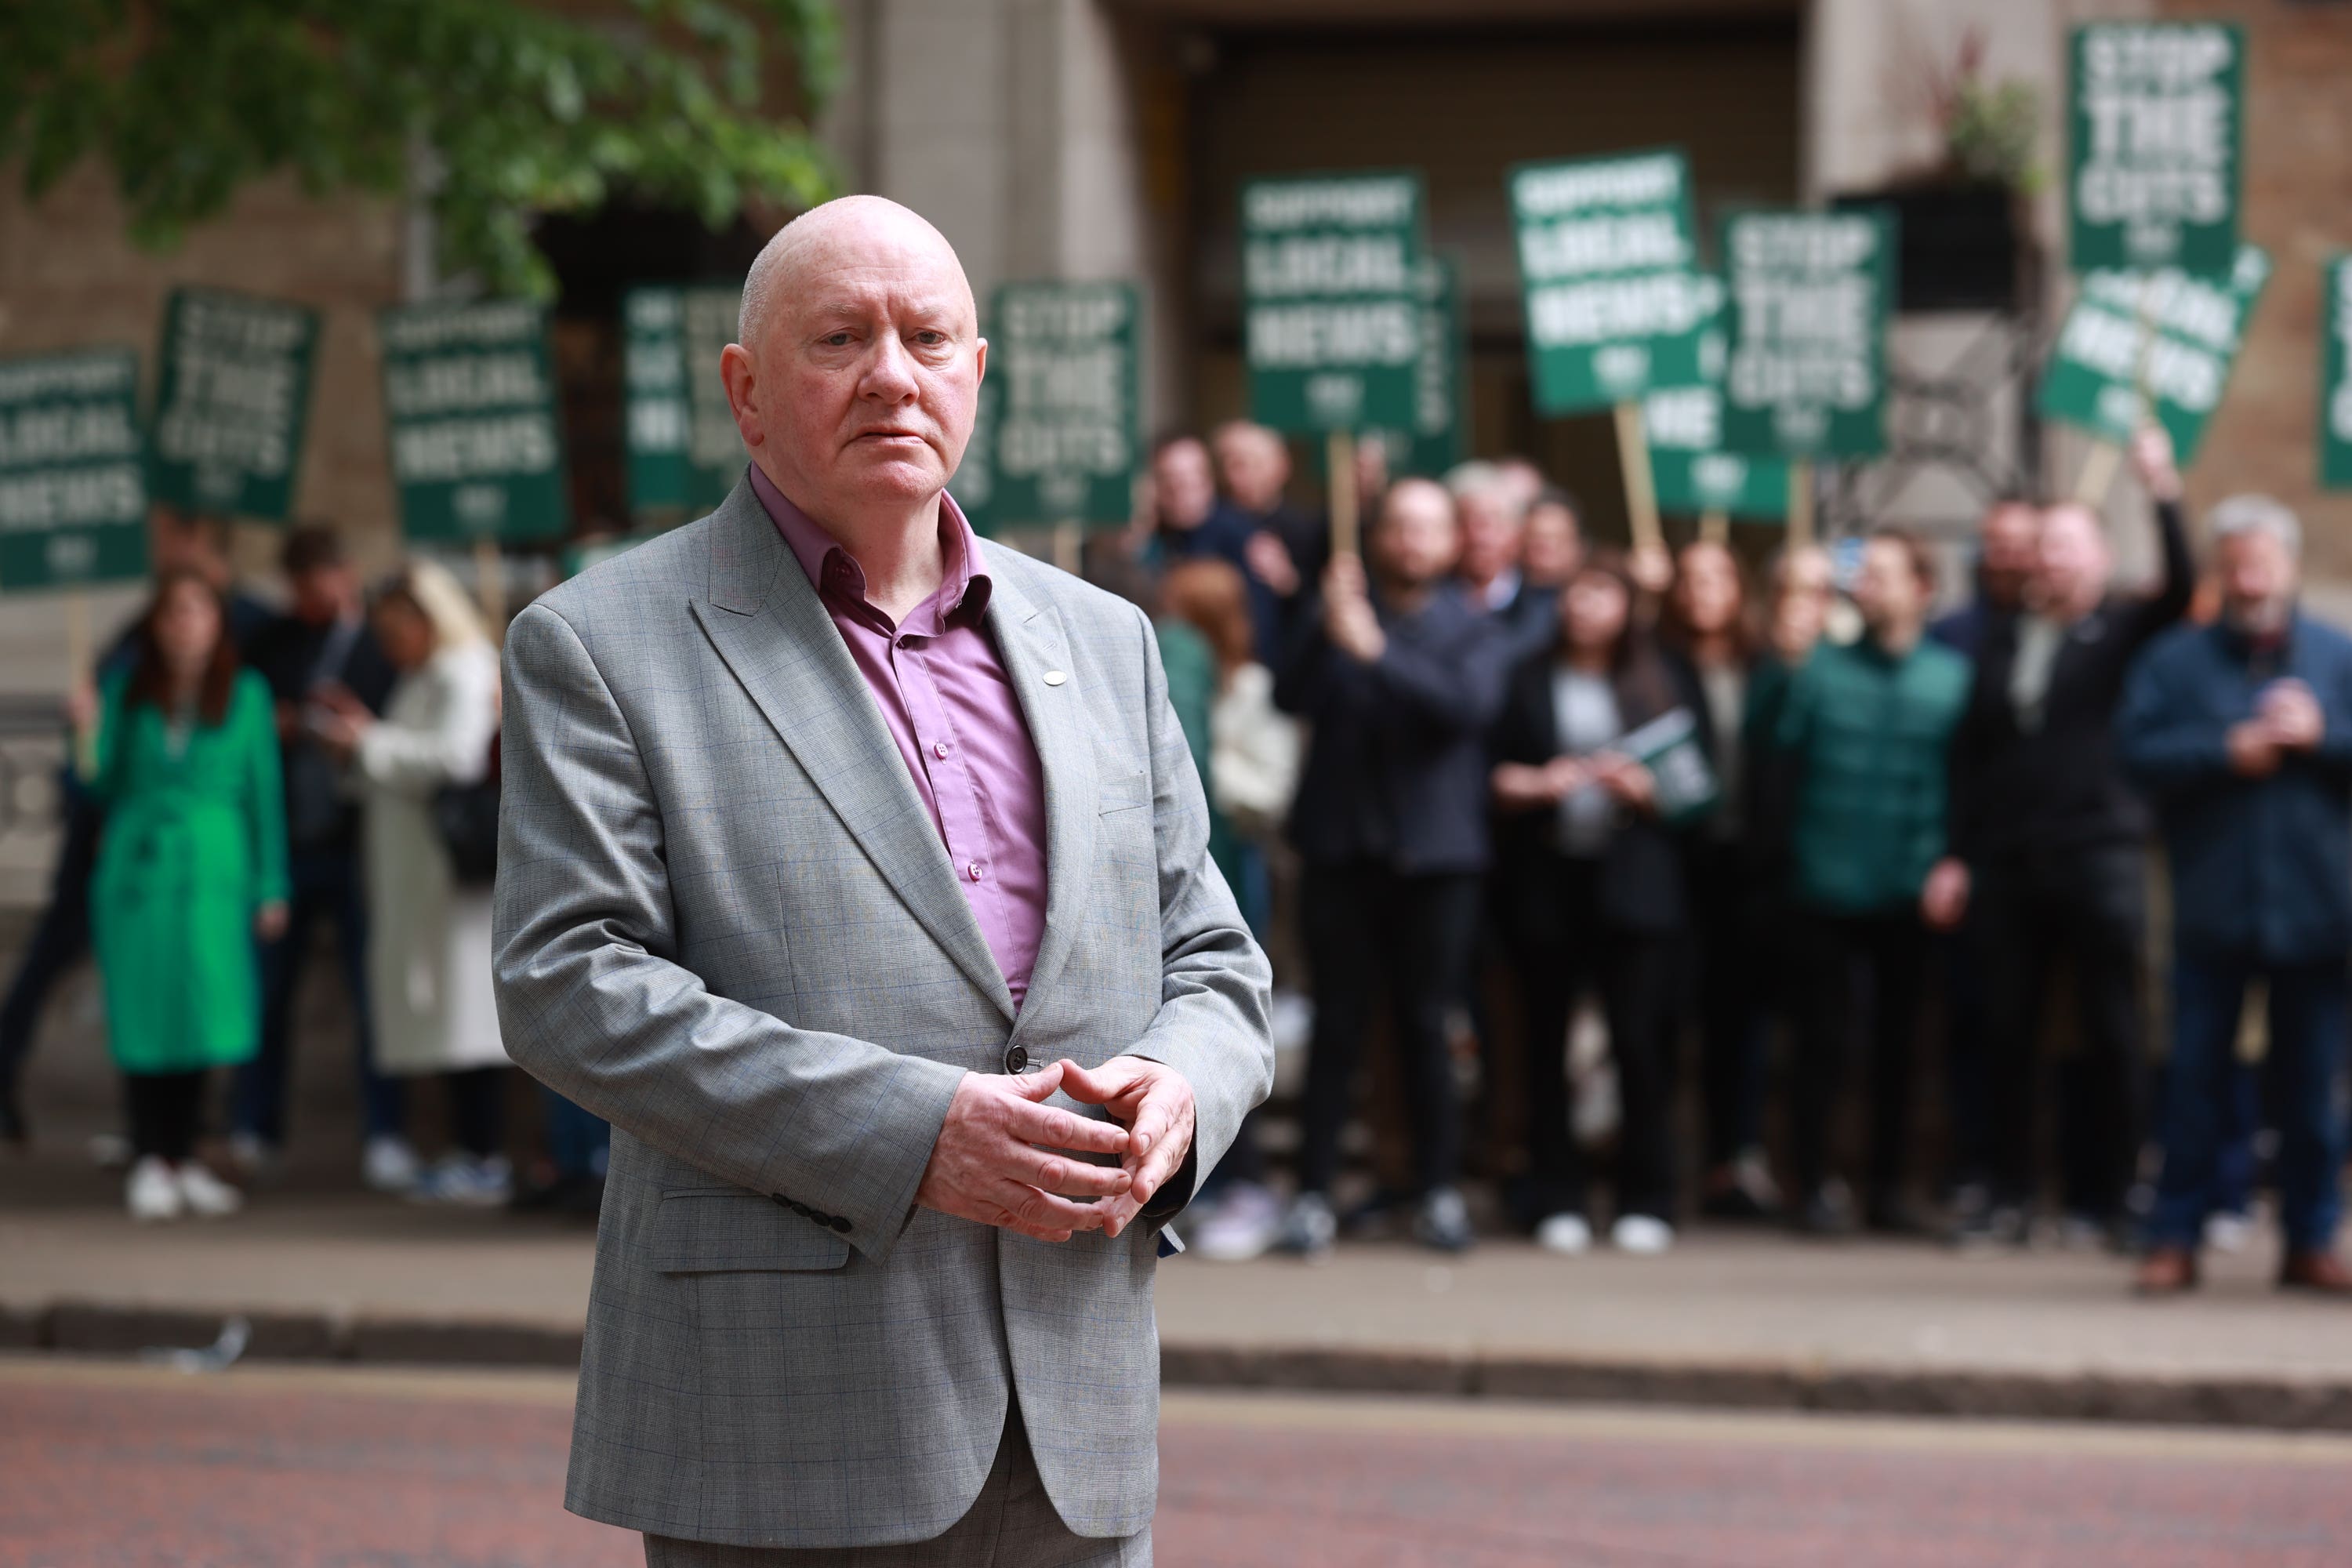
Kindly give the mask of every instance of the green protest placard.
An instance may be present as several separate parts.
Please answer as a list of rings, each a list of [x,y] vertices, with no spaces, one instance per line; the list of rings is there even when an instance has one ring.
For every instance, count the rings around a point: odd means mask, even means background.
[[[2085,275],[2045,367],[2038,406],[2043,416],[2081,427],[2107,443],[2125,444],[2151,410],[2166,427],[2183,468],[2192,460],[2209,421],[2221,396],[2249,315],[2271,271],[2267,253],[2252,245],[2242,247],[2226,280],[2200,279],[2174,269],[2154,273],[2095,272]]]
[[[1643,426],[1660,512],[1696,515],[1718,512],[1728,518],[1762,521],[1785,521],[1789,498],[1789,466],[1784,459],[1721,449],[1722,401],[1721,382],[1727,353],[1722,318],[1723,289],[1718,279],[1700,276],[1704,323],[1699,334],[1700,384],[1655,389],[1643,397]]]
[[[2216,278],[2231,271],[2237,255],[2242,133],[2243,33],[2233,24],[2193,22],[2096,24],[2075,28],[2071,38],[2070,265],[2077,271],[2174,268]]]
[[[1895,224],[1884,209],[1828,212],[1749,212],[1726,219],[1722,245],[1727,298],[1722,445],[1732,451],[1806,458],[1870,456],[1885,449],[1886,327],[1894,289]]]
[[[740,289],[730,287],[639,287],[624,295],[624,387],[626,403],[625,437],[630,510],[640,518],[670,520],[704,513],[717,506],[741,478],[747,459],[719,370],[719,353],[734,339]]]
[[[972,430],[961,460],[950,479],[950,493],[976,533],[982,537],[994,537],[998,531],[998,490],[995,469],[996,432],[1003,398],[1003,383],[992,365],[979,387]],[[981,335],[988,337],[988,327],[983,323]]]
[[[397,487],[404,533],[414,541],[528,542],[560,536],[567,529],[565,489],[544,311],[516,300],[470,304],[430,304],[388,310],[379,319],[393,473]]]
[[[1414,421],[1421,332],[1415,282],[1421,251],[1422,184],[1417,172],[1391,172],[1262,179],[1245,183],[1241,193],[1244,304],[1244,334],[1253,417],[1284,433],[1308,433],[1405,427]]]
[[[137,409],[138,355],[129,349],[101,349],[0,362],[0,591],[73,586],[137,578],[146,572],[147,474]]]
[[[1458,264],[1449,257],[1426,251],[1422,258],[1417,286],[1420,300],[1420,356],[1417,363],[1414,416],[1410,427],[1377,428],[1365,433],[1381,440],[1392,475],[1437,476],[1461,462],[1468,456],[1468,342],[1466,311],[1458,283]],[[1319,466],[1325,455],[1318,451],[1314,459]]]
[[[2322,486],[2332,489],[2352,488],[2352,255],[2337,255],[2326,266],[2323,273],[2323,311],[2322,387],[2319,450]]]
[[[1652,386],[1692,384],[1698,380],[1696,335],[1701,318],[1690,184],[1685,159],[1679,150],[1663,149],[1601,158],[1518,165],[1508,175],[1524,294],[1535,399],[1539,413],[1560,416],[1634,402]]]
[[[995,412],[992,520],[997,527],[1029,523],[1124,526],[1133,514],[1135,473],[1139,461],[1139,307],[1138,291],[1130,282],[1022,282],[1001,285],[994,295],[988,379],[999,383],[1001,401]]]
[[[190,513],[283,523],[290,516],[319,331],[318,313],[301,306],[217,290],[182,288],[171,294],[164,317],[150,466],[154,498]]]

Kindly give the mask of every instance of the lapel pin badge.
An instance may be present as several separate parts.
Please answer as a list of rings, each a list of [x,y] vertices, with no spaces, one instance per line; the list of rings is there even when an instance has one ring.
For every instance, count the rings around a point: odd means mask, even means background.
[[[1043,676],[1044,682],[1050,687],[1057,687],[1063,685],[1067,678],[1066,672],[1059,669],[1048,669]]]

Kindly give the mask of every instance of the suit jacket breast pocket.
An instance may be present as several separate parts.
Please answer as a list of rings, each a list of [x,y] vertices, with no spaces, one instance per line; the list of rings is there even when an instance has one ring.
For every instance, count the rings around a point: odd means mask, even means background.
[[[1105,758],[1098,763],[1098,812],[1105,816],[1148,807],[1152,805],[1153,798],[1150,775],[1148,771],[1120,769]]]

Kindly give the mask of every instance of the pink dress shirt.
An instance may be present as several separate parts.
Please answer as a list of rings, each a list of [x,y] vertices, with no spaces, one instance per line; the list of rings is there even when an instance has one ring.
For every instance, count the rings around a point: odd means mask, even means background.
[[[982,621],[992,589],[975,534],[954,501],[942,493],[940,527],[947,570],[940,588],[898,626],[866,599],[866,574],[854,558],[751,465],[751,487],[819,595],[864,679],[919,794],[933,817],[965,898],[1003,975],[1017,1010],[1023,1002],[1043,931],[1046,898],[1046,836],[1042,768],[1014,689]]]

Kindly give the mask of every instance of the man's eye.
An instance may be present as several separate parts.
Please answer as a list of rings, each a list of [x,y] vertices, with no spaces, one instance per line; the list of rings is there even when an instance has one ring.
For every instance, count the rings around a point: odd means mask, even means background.
[[[846,346],[851,341],[851,334],[845,331],[829,334],[820,341],[827,346]]]
[[[922,330],[915,334],[917,341],[926,346],[936,346],[948,341],[945,334],[934,330]]]

